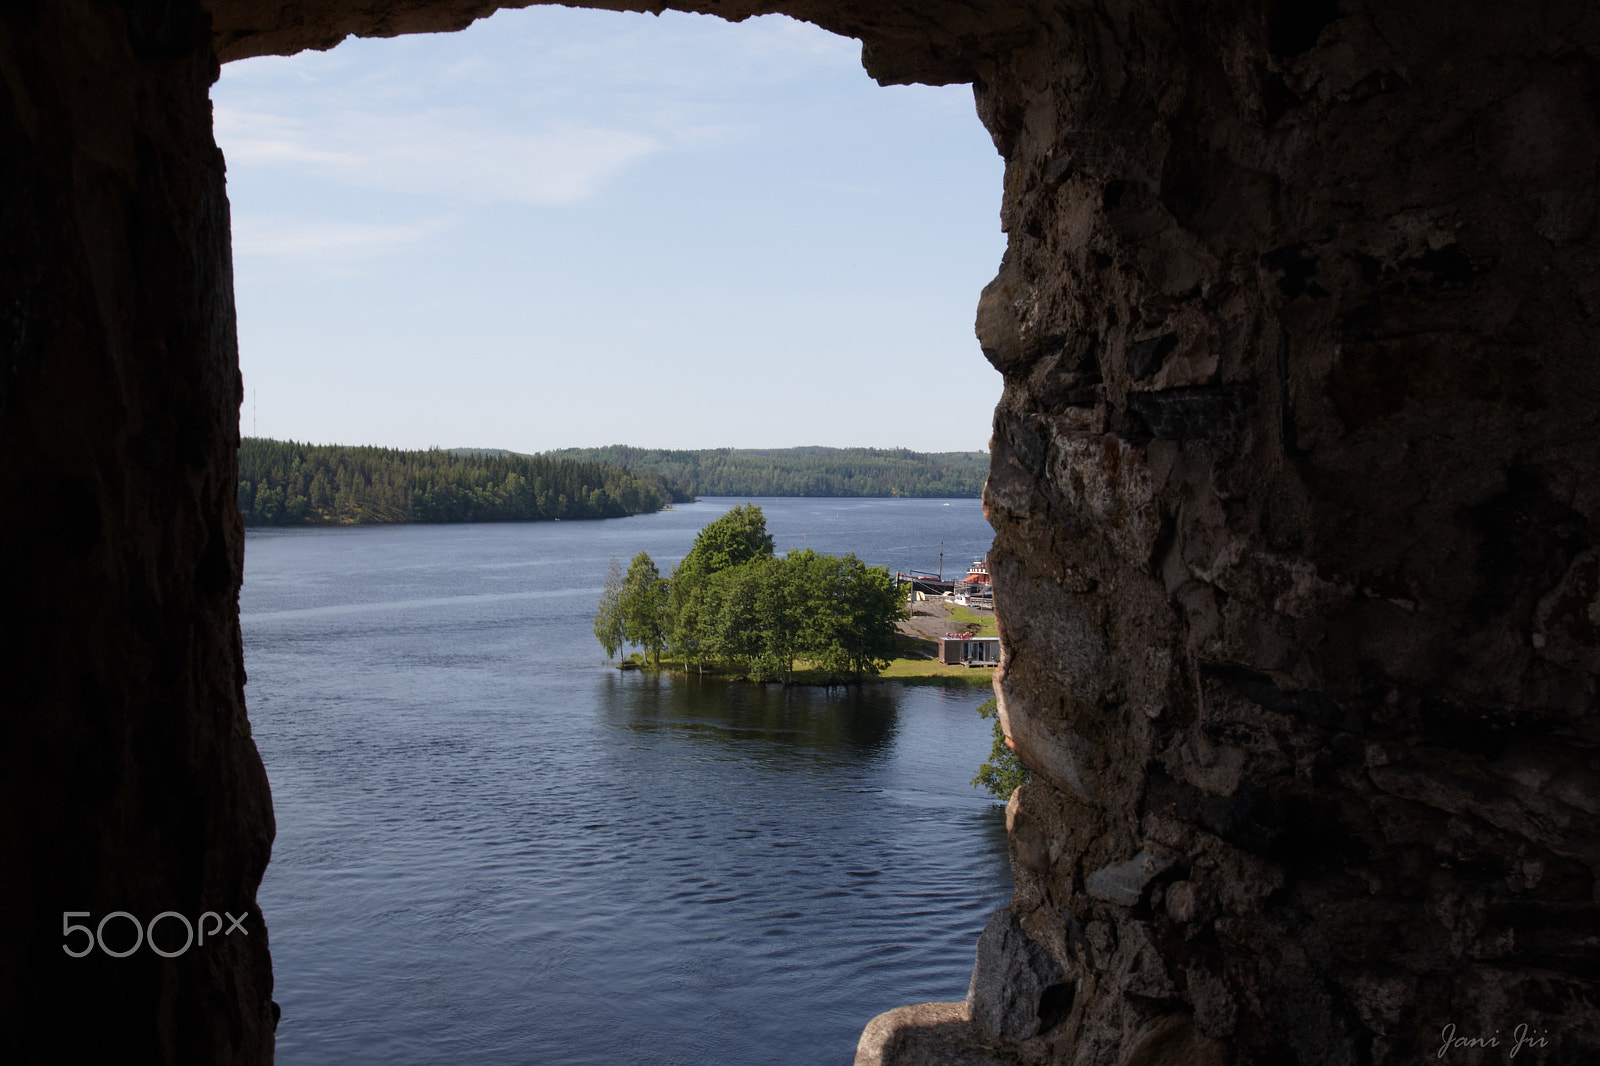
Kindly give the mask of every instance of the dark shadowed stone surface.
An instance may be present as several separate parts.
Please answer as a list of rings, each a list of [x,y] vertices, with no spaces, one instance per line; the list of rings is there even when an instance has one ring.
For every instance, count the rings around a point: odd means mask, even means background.
[[[1004,377],[985,495],[1002,646],[1001,721],[1035,775],[1008,807],[1018,923],[1068,976],[1040,1003],[1052,1024],[989,1054],[1031,1064],[1411,1064],[1435,1053],[1445,1025],[1470,1036],[1527,1026],[1548,1035],[1536,1061],[1581,1062],[1600,1044],[1600,831],[1600,472],[1597,468],[1600,156],[1600,9],[1590,0],[1222,0],[928,0],[704,0],[681,7],[736,18],[778,10],[863,39],[863,63],[880,82],[967,82],[1007,169],[1000,210],[1009,252],[977,303],[980,348]],[[205,13],[185,0],[22,0],[0,8],[0,497],[5,509],[7,666],[0,1051],[6,1061],[265,1062],[270,1055],[270,975],[263,934],[176,959],[68,960],[61,952],[61,911],[250,909],[273,835],[269,799],[245,720],[236,609],[241,537],[233,496],[238,394],[223,176],[205,102],[216,59],[329,47],[343,37],[455,29],[501,5],[481,0],[212,0]],[[961,1061],[972,1023],[946,1016],[905,1030],[926,1061]],[[905,1028],[875,1020],[882,1047]]]
[[[1239,386],[1192,386],[1142,393],[1132,393],[1128,398],[1129,407],[1151,437],[1166,440],[1225,440],[1236,436],[1243,428],[1252,390]]]
[[[0,430],[5,676],[0,752],[0,1060],[7,1063],[262,1062],[270,1059],[274,1018],[266,931],[254,900],[274,835],[268,787],[246,720],[237,608],[244,533],[235,507],[238,379],[223,159],[212,143],[208,89],[216,73],[205,12],[196,4],[57,0],[0,6]],[[170,960],[144,948],[124,959],[63,952],[63,911],[89,912],[88,925],[117,910],[147,921],[166,910],[194,919],[206,910],[245,915],[244,932],[217,937]],[[113,948],[132,944],[132,926],[119,917],[104,929]],[[159,929],[173,951],[183,936],[170,918]]]
[[[998,536],[991,560],[1003,644],[1002,721],[1035,774],[1010,811],[1018,917],[1078,981],[1072,1019],[1024,1045],[1039,1062],[1188,1061],[1196,1042],[1236,1063],[1413,1063],[1436,1054],[1444,1025],[1485,1037],[1523,1025],[1549,1034],[1545,1061],[1576,1061],[1600,1045],[1600,992],[1595,979],[1597,892],[1596,556],[1600,501],[1594,441],[1600,373],[1590,319],[1600,306],[1594,187],[1600,155],[1594,4],[1344,3],[1332,4],[1067,4],[1054,9],[1034,57],[980,70],[979,107],[1006,159],[1007,259],[977,312],[983,350],[1005,376],[986,500]]]

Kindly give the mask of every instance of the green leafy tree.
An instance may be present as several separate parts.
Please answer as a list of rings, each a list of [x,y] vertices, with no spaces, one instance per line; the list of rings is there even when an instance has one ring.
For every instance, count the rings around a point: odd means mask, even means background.
[[[683,660],[686,672],[691,658],[698,664],[708,658],[750,666],[761,654],[752,644],[754,633],[738,629],[729,614],[752,626],[758,622],[755,604],[756,587],[741,580],[718,580],[719,576],[773,556],[773,541],[766,529],[764,514],[757,505],[745,503],[730,510],[700,530],[689,554],[676,567],[670,579],[667,608],[667,642],[674,654]]]
[[[650,656],[655,666],[659,667],[666,634],[667,585],[648,553],[640,552],[633,559],[621,586],[621,609],[624,633],[628,642],[638,645]]]
[[[773,539],[767,531],[764,514],[758,505],[747,503],[733,508],[700,530],[689,555],[680,566],[702,571],[708,576],[753,560],[773,557]]]
[[[763,559],[746,564],[754,579],[756,616],[759,621],[758,673],[765,679],[780,680],[786,684],[792,682],[796,657],[806,648],[813,628],[814,611],[807,582],[811,552],[792,552],[781,559]]]
[[[811,594],[812,625],[806,651],[835,680],[856,680],[875,675],[895,656],[897,621],[906,616],[905,598],[885,568],[869,568],[851,553],[842,557],[814,555],[808,562],[807,584]]]
[[[622,595],[623,577],[619,560],[612,557],[594,621],[594,631],[608,659],[615,659],[624,642],[626,629],[622,607]]]
[[[682,662],[686,675],[692,665],[703,670],[706,643],[705,630],[705,582],[678,581],[675,577],[669,584],[667,609],[668,619],[667,646],[670,654]]]
[[[993,720],[993,740],[989,760],[980,765],[977,775],[971,782],[972,787],[983,788],[1002,801],[1008,801],[1016,788],[1021,786],[1028,778],[1028,770],[1006,743],[1005,736],[999,720],[997,698],[991,697],[978,706],[978,712],[982,718]]]
[[[753,672],[764,649],[758,603],[760,577],[754,564],[727,569],[710,576],[704,583],[704,605],[700,629],[705,654],[715,661]]]
[[[280,520],[283,514],[285,500],[283,488],[275,488],[264,481],[258,483],[254,504],[254,513],[263,524],[275,524]]]
[[[805,580],[804,560],[793,553],[784,558],[756,558],[716,573],[706,581],[702,628],[706,650],[713,658],[742,669],[752,680],[792,682],[797,658],[806,646],[811,610]]]

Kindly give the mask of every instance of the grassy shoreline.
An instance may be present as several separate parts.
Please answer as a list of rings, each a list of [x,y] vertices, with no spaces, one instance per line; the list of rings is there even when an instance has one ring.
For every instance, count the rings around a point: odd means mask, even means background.
[[[907,685],[930,685],[957,688],[988,688],[992,686],[993,669],[946,665],[935,660],[897,658],[877,675],[861,678],[861,683],[892,682]],[[685,676],[683,661],[663,659],[658,669],[645,663],[636,655],[614,664],[618,670],[642,670],[680,677]],[[794,673],[792,685],[823,686],[857,683],[852,681],[828,680],[820,670],[797,668]],[[701,671],[691,668],[687,675],[733,681],[748,679],[738,671],[710,668]]]
[[[935,660],[900,658],[892,661],[878,676],[877,680],[894,681],[906,684],[925,685],[942,685],[950,687],[991,688],[995,671],[993,667],[968,667],[961,665],[946,665]]]
[[[965,689],[991,689],[995,667],[969,667],[960,664],[948,665],[939,661],[939,636],[957,630],[975,633],[991,632],[996,624],[992,615],[985,617],[962,605],[934,599],[909,604],[909,614],[897,623],[897,654],[878,675],[861,678],[861,683],[890,682],[904,685],[931,686]],[[658,668],[649,666],[641,653],[636,652],[615,665],[620,669],[658,670],[668,675],[685,676],[683,660],[663,658]],[[849,680],[830,679],[822,670],[800,665],[794,671],[790,685],[823,686],[857,683]],[[729,681],[749,680],[739,669],[707,666],[704,670],[690,669],[689,676],[711,677]]]

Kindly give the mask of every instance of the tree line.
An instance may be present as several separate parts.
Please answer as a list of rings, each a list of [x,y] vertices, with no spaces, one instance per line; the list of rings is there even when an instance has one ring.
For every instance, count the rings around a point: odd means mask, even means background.
[[[703,496],[860,497],[979,497],[987,474],[989,458],[986,452],[920,453],[903,449],[827,448],[674,450],[646,449],[617,445],[602,448],[566,449],[543,453],[552,457],[620,466],[641,474],[661,476],[682,484],[691,494]]]
[[[622,517],[659,510],[674,498],[673,488],[650,474],[640,475],[595,463],[549,457],[502,454],[463,455],[436,449],[424,451],[308,444],[246,436],[240,446],[238,504],[247,526],[371,523],[521,521]]]
[[[905,616],[905,598],[885,568],[869,568],[852,554],[839,557],[799,549],[777,558],[760,507],[745,503],[700,530],[690,554],[665,578],[647,553],[637,554],[625,573],[615,559],[603,589],[594,624],[595,634],[609,657],[635,644],[658,669],[664,652],[681,663],[684,670],[710,668],[763,681],[793,682],[800,661],[831,683],[875,676],[896,652],[896,622]]]

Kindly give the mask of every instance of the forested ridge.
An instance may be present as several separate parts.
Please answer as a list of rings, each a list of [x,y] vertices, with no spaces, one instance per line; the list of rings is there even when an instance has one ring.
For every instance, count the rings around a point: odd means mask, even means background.
[[[609,518],[656,511],[674,498],[673,488],[657,477],[574,459],[508,454],[460,454],[444,450],[410,451],[384,448],[308,444],[246,436],[240,446],[238,503],[246,525],[308,525],[374,523],[512,521]]]
[[[570,448],[541,453],[548,457],[616,465],[640,474],[654,474],[676,481],[698,496],[853,497],[978,497],[981,493],[990,459],[986,452],[953,452],[921,453],[903,449],[801,447],[782,449],[663,450],[616,445],[599,448]]]

